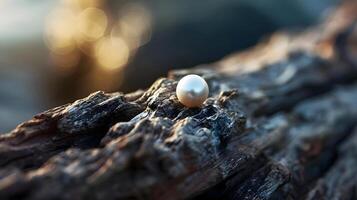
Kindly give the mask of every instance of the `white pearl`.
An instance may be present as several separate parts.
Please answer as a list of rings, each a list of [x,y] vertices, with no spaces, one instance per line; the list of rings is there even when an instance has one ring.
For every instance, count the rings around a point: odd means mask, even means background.
[[[208,86],[205,80],[201,77],[197,75],[188,75],[182,78],[178,83],[176,90],[176,94],[180,102],[184,105],[191,108],[194,107],[200,107],[207,98],[209,93],[209,91]]]

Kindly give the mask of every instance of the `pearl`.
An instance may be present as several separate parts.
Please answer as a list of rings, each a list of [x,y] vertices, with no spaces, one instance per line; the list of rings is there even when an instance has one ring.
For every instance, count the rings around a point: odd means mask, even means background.
[[[176,94],[180,102],[187,107],[191,108],[194,107],[200,107],[207,98],[209,93],[209,89],[207,84],[205,80],[201,77],[200,76],[191,74],[192,75],[187,75],[181,79],[178,83],[176,90]]]

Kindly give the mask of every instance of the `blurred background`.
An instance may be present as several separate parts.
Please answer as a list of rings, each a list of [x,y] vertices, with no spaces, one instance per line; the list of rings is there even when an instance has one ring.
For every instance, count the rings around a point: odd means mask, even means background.
[[[169,70],[189,67],[218,60],[226,55],[249,47],[276,30],[287,29],[298,29],[317,23],[331,6],[337,4],[339,0],[187,0],[56,0],[0,0],[0,133],[13,129],[17,124],[46,109],[66,103],[85,96],[96,90],[128,92],[147,87],[158,77],[166,75]]]

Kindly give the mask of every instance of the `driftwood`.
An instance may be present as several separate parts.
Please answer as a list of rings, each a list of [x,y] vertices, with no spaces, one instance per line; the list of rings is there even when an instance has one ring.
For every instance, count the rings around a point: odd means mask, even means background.
[[[299,34],[277,34],[268,41],[248,51],[227,57],[220,62],[191,69],[171,72],[168,78],[157,80],[149,90],[126,94],[97,92],[84,99],[47,111],[20,125],[10,133],[0,136],[0,199],[220,199],[357,199],[357,130],[354,130],[357,120],[357,64],[353,53],[353,43],[356,39],[357,4],[352,1],[341,6],[325,23]],[[190,73],[199,74],[206,79],[210,87],[210,96],[202,108],[190,109],[183,107],[174,95],[178,78]]]

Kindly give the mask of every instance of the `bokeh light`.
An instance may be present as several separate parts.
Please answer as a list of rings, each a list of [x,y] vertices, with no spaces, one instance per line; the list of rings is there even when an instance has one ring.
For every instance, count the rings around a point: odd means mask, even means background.
[[[75,20],[76,22],[76,17],[72,11],[68,9],[62,8],[64,9],[58,9],[53,12],[49,17],[46,27],[46,38],[47,36],[46,42],[51,51],[55,52],[57,54],[67,54],[75,48],[76,46],[74,39],[76,27]]]
[[[121,37],[125,39],[129,45],[130,50],[134,50],[143,45],[149,41],[151,37],[151,31],[152,21],[150,12],[143,6],[139,4],[132,3],[132,4],[127,5],[120,11],[119,15],[119,19],[113,28],[111,33],[113,37]]]
[[[151,13],[143,5],[135,3],[129,3],[119,8],[116,13],[107,11],[104,6],[106,1],[102,0],[62,0],[53,12],[49,15],[46,26],[46,43],[51,51],[51,59],[55,66],[59,68],[58,72],[65,72],[76,71],[73,68],[79,67],[81,58],[84,57],[86,66],[90,68],[99,68],[110,71],[124,67],[128,63],[129,59],[134,56],[137,49],[150,40],[151,32]]]
[[[103,36],[105,31],[107,27],[107,17],[104,11],[99,9],[90,7],[91,8],[87,8],[81,12],[78,16],[78,20],[77,22],[78,26],[78,30],[81,35],[80,38],[82,38],[88,41],[93,41],[97,40]]]
[[[128,62],[129,56],[129,48],[126,43],[122,38],[116,37],[105,37],[100,40],[96,45],[95,50],[95,56],[99,65],[105,69],[111,70],[119,68],[123,66]]]
[[[103,1],[104,0],[63,0],[63,3],[67,5],[71,5],[69,6],[74,7],[80,9],[84,9],[90,7],[98,7],[102,5]]]

